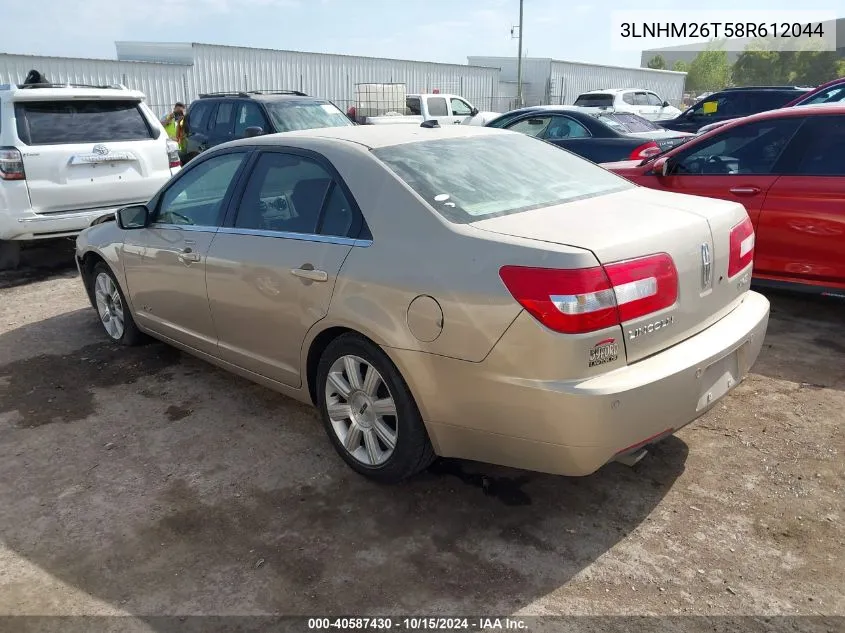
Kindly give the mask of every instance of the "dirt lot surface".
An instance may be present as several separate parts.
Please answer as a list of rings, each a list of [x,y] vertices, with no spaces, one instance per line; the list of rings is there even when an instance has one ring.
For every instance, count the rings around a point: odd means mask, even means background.
[[[128,350],[109,344],[73,270],[61,268],[0,274],[0,578],[0,614],[379,614],[766,614],[845,615],[845,332],[845,303],[770,294],[773,310],[767,341],[751,376],[714,411],[662,444],[635,468],[612,465],[587,478],[571,479],[456,461],[440,461],[427,473],[397,487],[377,486],[351,472],[335,455],[313,410],[158,343]]]

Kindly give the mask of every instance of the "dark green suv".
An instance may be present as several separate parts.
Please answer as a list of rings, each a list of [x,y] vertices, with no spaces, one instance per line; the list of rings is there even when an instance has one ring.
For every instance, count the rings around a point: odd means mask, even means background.
[[[257,91],[243,92],[224,92],[203,94],[189,105],[185,124],[187,137],[184,160],[189,160],[208,148],[236,139],[265,134],[315,128],[349,126],[353,124],[345,114],[329,101],[309,96],[302,92],[289,90]]]

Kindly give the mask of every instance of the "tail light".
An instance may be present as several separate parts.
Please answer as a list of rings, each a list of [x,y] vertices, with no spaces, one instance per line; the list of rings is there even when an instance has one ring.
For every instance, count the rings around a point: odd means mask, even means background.
[[[640,160],[648,158],[662,152],[658,144],[654,141],[649,141],[649,142],[639,146],[633,150],[629,157],[630,160]]]
[[[508,290],[525,309],[546,327],[560,333],[585,333],[607,328],[641,317],[674,305],[678,295],[678,276],[673,262],[669,254],[661,253],[592,268],[565,270],[511,266],[501,267],[500,276]]]
[[[730,235],[730,250],[728,272],[728,278],[733,277],[753,263],[755,240],[754,228],[750,218],[746,217],[743,221],[734,226],[731,230]]]
[[[22,156],[19,150],[12,148],[0,148],[0,179],[5,180],[25,180],[25,174]]]
[[[169,163],[169,168],[180,167],[181,165],[181,159],[179,153],[179,145],[175,142],[171,140],[167,140],[167,151]]]

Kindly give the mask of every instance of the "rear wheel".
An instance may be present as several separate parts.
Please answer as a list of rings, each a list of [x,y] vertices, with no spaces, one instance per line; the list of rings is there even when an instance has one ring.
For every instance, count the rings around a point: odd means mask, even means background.
[[[108,336],[114,341],[129,346],[138,344],[143,338],[142,333],[138,330],[122,292],[113,274],[106,264],[100,262],[94,266],[92,273],[94,304],[102,324]]]
[[[357,472],[382,483],[397,483],[423,470],[434,460],[435,456],[420,414],[404,380],[388,357],[375,345],[358,335],[346,334],[333,341],[322,354],[317,373],[318,406],[327,432],[338,454]]]

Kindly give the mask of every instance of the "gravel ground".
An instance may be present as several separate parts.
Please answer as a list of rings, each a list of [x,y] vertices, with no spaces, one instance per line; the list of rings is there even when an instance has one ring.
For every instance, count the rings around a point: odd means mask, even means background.
[[[108,343],[74,271],[60,266],[0,274],[0,482],[0,614],[12,615],[369,614],[425,613],[726,615],[845,615],[845,493],[845,336],[844,303],[770,293],[773,309],[767,341],[751,376],[715,410],[663,443],[635,468],[612,465],[587,478],[570,479],[451,460],[440,461],[428,472],[396,488],[375,485],[351,472],[333,452],[313,410],[158,343],[128,350]]]

